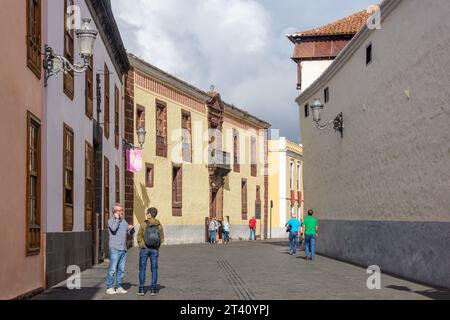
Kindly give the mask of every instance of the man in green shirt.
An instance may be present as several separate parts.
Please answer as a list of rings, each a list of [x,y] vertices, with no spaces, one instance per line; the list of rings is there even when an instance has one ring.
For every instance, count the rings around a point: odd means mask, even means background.
[[[314,260],[315,252],[315,245],[318,234],[318,220],[312,215],[314,214],[313,210],[309,210],[308,213],[308,217],[305,218],[303,223],[305,227],[304,226],[305,246],[305,250],[306,260]]]

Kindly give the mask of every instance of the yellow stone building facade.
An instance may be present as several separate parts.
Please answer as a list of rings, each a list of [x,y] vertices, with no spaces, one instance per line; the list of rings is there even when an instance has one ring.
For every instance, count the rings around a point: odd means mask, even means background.
[[[159,211],[158,217],[164,226],[166,244],[199,243],[207,241],[206,218],[215,217],[221,221],[225,217],[229,219],[232,239],[245,239],[249,238],[248,221],[253,215],[258,217],[257,235],[262,238],[267,237],[268,215],[268,178],[266,174],[267,152],[267,131],[269,124],[221,100],[220,94],[212,90],[207,93],[155,67],[133,55],[128,55],[132,68],[127,78],[126,89],[126,111],[125,138],[137,146],[136,130],[141,127],[146,129],[146,140],[142,150],[143,158],[143,169],[135,174],[127,173],[126,182],[126,210],[133,212],[135,226],[143,222],[146,208],[155,206]]]
[[[269,238],[282,238],[287,237],[285,226],[287,222],[295,211],[299,220],[303,220],[305,211],[303,205],[304,201],[303,194],[303,146],[283,138],[279,139],[269,141],[268,161],[269,171],[269,202],[271,206],[269,214]]]

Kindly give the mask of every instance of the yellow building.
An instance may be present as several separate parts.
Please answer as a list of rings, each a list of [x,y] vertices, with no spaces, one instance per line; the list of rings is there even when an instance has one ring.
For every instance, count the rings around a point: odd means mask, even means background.
[[[267,131],[269,124],[233,106],[222,101],[220,95],[212,89],[207,93],[155,67],[133,55],[128,55],[132,68],[126,80],[126,105],[125,138],[137,146],[136,130],[140,127],[144,127],[147,133],[143,151],[143,169],[135,174],[127,173],[126,186],[126,210],[132,210],[134,214],[134,224],[143,223],[145,208],[156,207],[159,211],[159,218],[164,227],[166,244],[199,243],[207,241],[206,219],[213,216],[220,220],[226,217],[229,219],[232,239],[245,239],[249,238],[248,221],[253,215],[258,217],[257,235],[264,238],[268,220],[268,178],[265,172],[267,160]]]
[[[278,140],[270,140],[268,156],[269,162],[269,201],[271,205],[269,216],[269,238],[281,238],[287,236],[285,225],[295,211],[298,218],[303,220],[304,215],[303,200],[303,149],[302,145],[296,144],[284,138]]]

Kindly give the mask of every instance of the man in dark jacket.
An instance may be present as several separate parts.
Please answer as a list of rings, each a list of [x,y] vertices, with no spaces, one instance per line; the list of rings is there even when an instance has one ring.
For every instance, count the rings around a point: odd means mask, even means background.
[[[138,295],[142,296],[145,295],[144,287],[145,285],[146,267],[148,259],[150,258],[151,262],[152,281],[151,286],[151,294],[152,296],[156,295],[157,291],[158,271],[158,263],[159,251],[160,247],[163,243],[164,239],[164,235],[163,228],[160,222],[156,218],[158,211],[156,208],[149,208],[146,213],[146,219],[144,223],[140,226],[138,234],[137,239],[140,249],[139,274],[139,290]],[[145,236],[147,228],[151,227],[156,226],[159,231],[159,243],[152,247],[151,248],[147,246]]]

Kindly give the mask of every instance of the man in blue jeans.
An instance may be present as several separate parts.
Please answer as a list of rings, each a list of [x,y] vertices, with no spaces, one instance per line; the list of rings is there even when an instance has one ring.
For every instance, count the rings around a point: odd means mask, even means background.
[[[127,258],[127,246],[126,244],[127,236],[134,233],[134,226],[128,224],[124,217],[124,211],[122,205],[116,204],[113,210],[113,217],[108,221],[109,233],[109,255],[110,263],[107,278],[107,289],[106,293],[110,295],[118,293],[123,294],[128,293],[122,286],[123,276]],[[117,274],[117,292],[114,287],[114,275]]]
[[[289,240],[290,254],[294,256],[296,255],[297,247],[298,243],[299,231],[301,224],[298,220],[296,214],[297,213],[294,213],[291,218],[288,222],[286,226],[290,228],[289,236]]]
[[[158,267],[159,250],[164,241],[164,235],[163,228],[159,220],[155,219],[159,211],[155,208],[149,208],[146,213],[146,220],[141,226],[138,233],[137,240],[140,248],[139,271],[139,290],[137,294],[141,296],[145,296],[145,281],[147,262],[150,258],[151,264],[152,280],[150,290],[152,296],[157,295]],[[150,229],[146,232],[149,227]]]
[[[315,254],[315,248],[316,240],[318,236],[318,221],[314,216],[313,218],[314,213],[312,209],[308,211],[308,215],[309,216],[304,219],[305,231],[305,259],[308,260],[314,260]],[[311,255],[310,253],[311,250]]]
[[[215,218],[210,218],[209,221],[208,229],[209,231],[209,236],[210,244],[215,244],[216,226]]]

